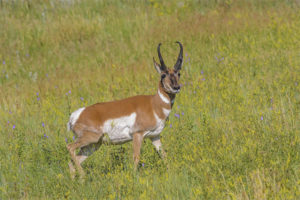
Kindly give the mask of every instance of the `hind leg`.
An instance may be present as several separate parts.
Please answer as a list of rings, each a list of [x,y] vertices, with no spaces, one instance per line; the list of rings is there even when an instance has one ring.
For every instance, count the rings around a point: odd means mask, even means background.
[[[81,167],[81,165],[91,154],[97,150],[98,150],[102,143],[101,138],[99,142],[95,144],[91,144],[83,147],[81,147],[79,152],[76,156],[76,157]],[[72,180],[73,178],[74,180],[75,176],[76,170],[72,163],[72,161],[69,162],[69,167]]]
[[[85,176],[84,175],[84,172],[81,166],[81,164],[88,156],[88,154],[84,153],[84,150],[80,151],[78,155],[76,155],[76,149],[88,146],[91,144],[98,143],[103,134],[96,133],[92,132],[84,132],[81,137],[77,138],[77,140],[73,143],[67,145],[67,148],[70,153],[72,160],[74,163],[76,167],[79,172],[81,177]],[[72,163],[69,163],[70,173],[71,171],[71,177],[74,177],[75,173],[75,169]]]
[[[76,170],[71,160],[68,164],[70,172],[71,179],[74,179],[75,177]]]

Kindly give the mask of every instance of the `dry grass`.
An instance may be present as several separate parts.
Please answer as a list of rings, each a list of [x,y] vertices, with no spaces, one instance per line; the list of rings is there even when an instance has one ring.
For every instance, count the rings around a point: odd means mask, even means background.
[[[300,16],[297,1],[198,1],[171,1],[165,2],[153,0],[141,2],[101,1],[48,1],[0,2],[0,156],[0,198],[7,199],[207,199],[299,199],[299,104],[300,100],[299,79]],[[162,134],[162,142],[168,151],[169,169],[161,161],[148,140],[143,144],[142,163],[138,173],[132,172],[132,143],[119,146],[105,146],[88,159],[84,166],[88,174],[84,183],[70,180],[67,163],[70,159],[65,146],[67,141],[72,140],[72,134],[65,131],[69,113],[78,108],[98,102],[122,98],[138,94],[156,93],[158,78],[152,64],[152,57],[156,55],[156,44],[163,42],[162,53],[169,67],[174,63],[178,53],[177,46],[173,43],[178,40],[184,44],[184,63],[182,75],[183,90],[176,98],[176,102],[168,123]],[[180,120],[173,115],[180,114]]]

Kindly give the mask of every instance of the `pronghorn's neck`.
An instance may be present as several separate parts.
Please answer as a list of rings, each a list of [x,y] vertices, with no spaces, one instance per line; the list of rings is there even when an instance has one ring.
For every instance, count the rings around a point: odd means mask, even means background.
[[[171,109],[173,106],[175,98],[175,96],[177,95],[168,93],[163,89],[162,84],[163,83],[159,82],[159,86],[157,92],[157,93],[154,97],[154,102],[157,106],[166,108],[167,109]]]

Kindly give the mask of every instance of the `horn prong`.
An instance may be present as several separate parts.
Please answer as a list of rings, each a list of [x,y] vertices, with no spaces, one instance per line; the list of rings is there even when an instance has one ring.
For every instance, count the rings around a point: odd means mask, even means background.
[[[182,64],[183,60],[183,48],[182,44],[178,41],[175,42],[178,43],[180,47],[180,51],[178,57],[178,58],[175,65],[174,64],[174,69],[177,71],[181,69]]]
[[[160,42],[157,48],[158,54],[158,56],[160,61],[161,67],[161,71],[166,71],[167,69],[166,65],[165,65],[164,61],[160,52],[160,48],[161,44]]]

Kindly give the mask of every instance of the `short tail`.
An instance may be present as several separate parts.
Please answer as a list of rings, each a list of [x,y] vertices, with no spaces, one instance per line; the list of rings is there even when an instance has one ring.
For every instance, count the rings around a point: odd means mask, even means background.
[[[72,130],[73,126],[77,123],[76,122],[78,119],[80,115],[85,108],[83,108],[85,107],[81,108],[72,113],[70,117],[68,124],[67,122],[67,127],[68,131]]]
[[[70,120],[67,124],[67,131],[70,131],[71,129],[71,125]]]

